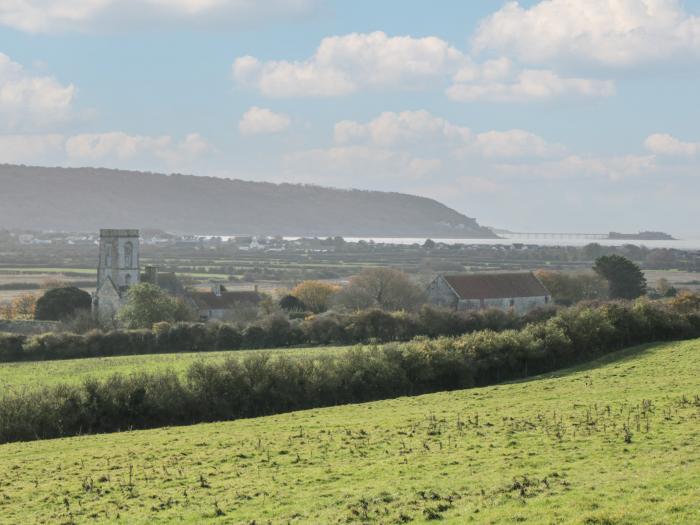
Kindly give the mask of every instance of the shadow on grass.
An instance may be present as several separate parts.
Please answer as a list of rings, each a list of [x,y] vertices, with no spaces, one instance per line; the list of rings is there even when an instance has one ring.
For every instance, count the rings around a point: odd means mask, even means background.
[[[614,364],[621,364],[638,359],[646,354],[672,346],[695,341],[700,343],[700,340],[687,340],[683,341],[678,341],[649,343],[624,349],[563,369],[519,379],[498,384],[513,384],[524,383],[546,379],[562,378],[578,373],[595,370],[607,365]]]

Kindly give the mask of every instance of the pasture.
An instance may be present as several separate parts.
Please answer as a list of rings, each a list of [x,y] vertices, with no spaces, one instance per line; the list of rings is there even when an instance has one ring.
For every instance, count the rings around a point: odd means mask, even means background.
[[[440,519],[442,523],[575,523],[587,524],[699,523],[700,473],[700,340],[632,348],[583,366],[511,384],[213,424],[2,445],[0,449],[0,523],[425,523]]]

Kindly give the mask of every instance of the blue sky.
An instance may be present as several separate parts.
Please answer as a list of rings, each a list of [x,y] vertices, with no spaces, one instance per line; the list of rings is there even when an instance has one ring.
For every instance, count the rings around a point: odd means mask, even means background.
[[[42,165],[97,166],[407,192],[435,198],[489,225],[527,231],[590,231],[662,229],[684,236],[700,236],[696,207],[700,189],[700,0],[579,0],[438,2],[417,1],[227,0],[25,0],[0,2],[0,162]]]

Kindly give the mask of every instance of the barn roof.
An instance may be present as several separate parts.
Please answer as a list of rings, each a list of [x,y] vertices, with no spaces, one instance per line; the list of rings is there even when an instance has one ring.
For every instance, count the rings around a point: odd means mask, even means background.
[[[221,310],[230,309],[239,306],[257,306],[260,301],[260,294],[255,291],[223,291],[219,296],[211,291],[203,292],[199,291],[191,292],[191,297],[199,307],[214,310]]]
[[[484,273],[442,276],[461,299],[490,299],[546,296],[551,294],[531,272],[519,273]]]

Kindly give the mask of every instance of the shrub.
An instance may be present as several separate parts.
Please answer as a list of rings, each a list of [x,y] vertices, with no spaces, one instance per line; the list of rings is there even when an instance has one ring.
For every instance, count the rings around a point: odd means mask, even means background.
[[[529,324],[520,330],[482,330],[455,337],[417,338],[409,342],[354,348],[342,353],[329,353],[317,358],[293,357],[257,353],[242,360],[232,359],[215,363],[197,362],[191,365],[183,381],[171,372],[125,376],[115,375],[103,381],[90,380],[75,386],[61,385],[28,392],[6,392],[0,399],[0,442],[66,436],[80,433],[103,432],[258,416],[293,410],[485,385],[553,370],[620,349],[632,341],[638,343],[700,336],[700,311],[679,312],[671,305],[641,300],[635,303],[616,303],[567,309],[543,322]],[[225,333],[237,341],[239,334],[228,326],[172,325],[168,330],[97,333],[80,336],[69,334],[52,334],[24,339],[13,336],[0,336],[0,355],[15,355],[17,351],[69,356],[76,352],[92,352],[94,343],[115,352],[120,344],[156,345],[157,338],[171,337],[185,348],[198,348]],[[375,310],[353,317],[355,328],[365,337],[394,335],[403,318]],[[263,344],[272,333],[294,338],[297,327],[284,318],[273,316],[247,328],[242,335],[243,344]],[[483,322],[502,326],[507,318],[490,315]]]

